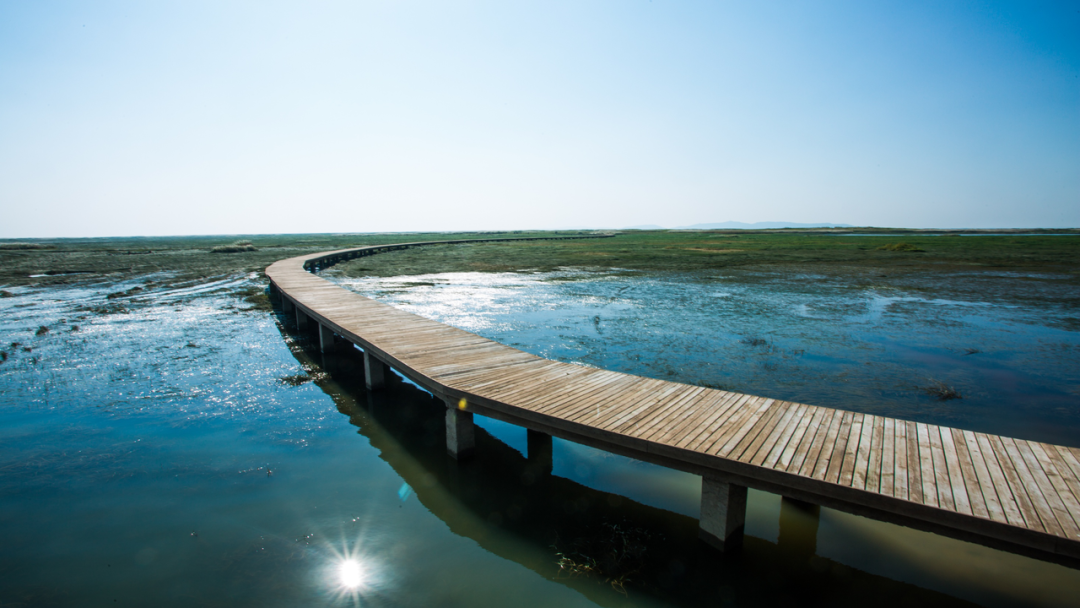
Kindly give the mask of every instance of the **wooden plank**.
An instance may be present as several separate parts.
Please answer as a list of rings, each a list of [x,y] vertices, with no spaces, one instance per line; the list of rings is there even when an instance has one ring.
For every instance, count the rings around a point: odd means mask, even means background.
[[[922,483],[923,503],[936,507],[943,506],[940,502],[941,496],[939,492],[937,480],[935,473],[935,465],[930,433],[930,426],[923,423],[916,423],[918,446],[918,456]],[[932,427],[936,433],[937,426]]]
[[[885,419],[879,416],[873,416],[872,433],[865,482],[862,487],[868,491],[880,493],[880,483],[883,467],[882,463],[884,452],[883,444],[884,440],[884,427]],[[858,467],[856,473],[858,474]]]
[[[930,504],[924,495],[923,474],[923,464],[920,452],[918,433],[918,424],[911,421],[905,422],[907,442],[908,478],[908,488],[909,500],[921,504]],[[932,506],[936,506],[936,491],[931,493]],[[932,459],[930,465],[932,475]]]
[[[1070,485],[1070,481],[1075,484],[1075,480],[1052,446],[1033,442],[1025,442],[1031,451],[1036,462],[1041,468],[1056,492],[1060,507],[1060,512],[1056,511],[1057,518],[1062,525],[1063,529],[1070,538],[1076,539],[1080,538],[1080,503]]]
[[[538,413],[555,417],[561,409],[577,402],[617,380],[624,378],[621,374],[597,370],[580,379],[565,383],[557,376],[541,383],[547,390],[539,391],[535,382],[525,383],[508,392],[491,395],[504,403],[511,403],[516,406]]]
[[[683,387],[677,384],[655,380],[657,384],[647,389],[647,393],[638,398],[639,403],[633,407],[613,418],[605,421],[598,427],[607,430],[614,430],[625,425],[632,425],[645,420],[653,420],[657,414],[665,409],[663,406],[676,397],[682,394]]]
[[[1056,522],[1050,523],[1043,519],[1024,483],[1005,445],[1002,437],[988,434],[989,444],[1008,483],[1010,495],[1015,499],[1024,519],[1025,527],[1033,530],[1055,534]]]
[[[801,411],[789,424],[789,431],[785,431],[785,436],[782,436],[762,466],[786,471],[801,439],[818,409],[810,406],[800,404]]]
[[[749,462],[757,466],[766,466],[771,469],[782,453],[801,418],[805,413],[807,408],[804,404],[787,403],[787,411],[775,426],[773,430],[752,456],[750,456]]]
[[[541,360],[525,360],[503,365],[490,370],[478,369],[450,374],[439,374],[435,378],[445,385],[456,387],[473,392],[496,392],[514,382],[547,374],[552,378],[577,379],[580,373],[586,375],[600,371],[589,368],[580,368],[576,370],[565,369],[559,362]]]
[[[864,426],[865,415],[860,413],[855,413],[853,417],[848,444],[846,447],[838,481],[839,484],[846,487],[850,487],[852,483],[854,474],[854,470],[858,455],[860,443],[862,439],[863,435],[862,431]]]
[[[957,441],[957,445],[963,444],[971,461],[973,473],[985,514],[981,515],[976,505],[976,500],[972,498],[973,511],[977,515],[982,516],[1001,523],[1009,523],[998,497],[996,489],[976,437],[974,433],[969,431],[955,431],[954,436]],[[975,496],[976,492],[969,488],[969,495]],[[968,472],[964,471],[965,479],[968,479]]]
[[[649,416],[659,409],[661,405],[675,390],[670,387],[671,383],[660,380],[646,378],[632,389],[628,389],[612,399],[613,403],[607,414],[589,421],[590,426],[603,430],[610,430],[634,419]]]
[[[523,389],[524,385],[537,379],[560,381],[569,381],[577,376],[568,374],[554,365],[522,361],[501,366],[490,371],[491,378],[483,378],[476,374],[462,374],[447,379],[444,375],[434,379],[444,386],[461,391],[475,394],[479,396],[497,399],[500,394],[517,389]]]
[[[879,492],[886,496],[895,496],[895,439],[896,435],[895,428],[895,420],[882,417],[882,441],[879,487]]]
[[[672,416],[676,416],[680,422],[693,410],[693,404],[697,403],[696,398],[709,390],[702,387],[691,387],[681,386],[681,390],[669,393],[658,402],[658,406],[646,416],[628,421],[610,429],[619,432],[624,432],[639,437],[650,434],[655,430],[669,425]]]
[[[595,397],[581,400],[558,414],[559,418],[571,422],[580,422],[596,428],[603,428],[612,418],[627,414],[641,406],[643,401],[648,399],[648,393],[662,381],[628,375],[609,385],[618,389],[603,396],[599,394]],[[599,413],[590,406],[600,405]]]
[[[869,465],[871,454],[873,450],[873,441],[877,417],[870,415],[864,415],[860,439],[855,458],[851,481],[851,487],[858,489],[866,489],[867,476],[869,472]]]
[[[800,435],[793,438],[778,464],[778,468],[788,472],[797,473],[801,468],[810,451],[819,428],[826,416],[831,416],[831,409],[811,406],[812,417],[803,419],[807,422]]]
[[[473,382],[463,378],[455,378],[453,382],[446,385],[495,401],[512,402],[520,395],[533,393],[535,383],[542,383],[555,393],[561,388],[566,390],[573,381],[584,381],[595,372],[577,373],[566,370],[557,365],[537,365],[529,363],[522,363],[518,365],[509,365],[491,373],[494,377],[491,381]],[[524,405],[518,401],[517,405]]]
[[[711,449],[710,453],[724,457],[736,457],[744,450],[748,442],[752,441],[754,437],[760,431],[763,420],[768,421],[777,413],[778,408],[773,407],[777,402],[772,399],[761,399],[759,406],[747,420],[737,428],[724,444]],[[733,456],[732,452],[738,452]]]
[[[956,507],[948,468],[942,443],[940,427],[936,425],[926,425],[928,432],[931,454],[934,470],[934,487],[936,488],[939,507],[956,512]]]
[[[763,400],[761,404],[768,404],[761,410],[760,415],[754,414],[743,423],[734,433],[730,441],[731,445],[725,449],[716,453],[727,458],[738,459],[754,441],[767,425],[769,429],[777,417],[786,411],[784,402],[773,400]]]
[[[752,403],[754,398],[749,395],[741,394],[732,399],[725,399],[714,408],[707,410],[703,409],[700,417],[696,416],[687,420],[686,424],[693,422],[693,426],[685,427],[681,425],[670,432],[666,432],[658,440],[666,443],[673,442],[676,447],[683,448],[694,451],[705,452],[707,447],[712,445],[722,432],[721,429],[733,426],[735,420],[746,412],[747,416],[752,408],[747,405]],[[672,435],[671,433],[679,433],[681,437]]]
[[[592,414],[597,417],[611,404],[607,400],[623,389],[635,384],[636,377],[609,372],[608,374],[598,374],[595,381],[586,389],[582,391],[569,390],[559,399],[543,407],[532,410],[555,418],[567,419],[567,416],[579,413]],[[543,392],[537,392],[531,397],[535,399],[544,399]]]
[[[972,500],[967,490],[967,481],[963,475],[965,463],[971,477],[973,477],[973,468],[964,448],[964,462],[962,463],[959,449],[955,441],[950,428],[946,427],[938,427],[953,501],[955,510],[961,513],[969,515],[973,514]]]
[[[1056,457],[1072,475],[1070,485],[1076,498],[1080,500],[1080,483],[1076,482],[1080,479],[1080,459],[1076,458],[1069,450],[1062,446],[1052,446],[1057,456]]]
[[[843,420],[844,411],[838,410],[832,410],[832,418],[828,420],[828,425],[815,437],[814,442],[800,473],[815,479],[823,480],[827,472],[832,451]]]
[[[682,420],[662,428],[655,428],[640,437],[649,441],[694,449],[688,446],[696,436],[707,434],[713,421],[749,398],[748,396],[736,393],[711,392],[707,391],[692,397],[684,403],[688,412]]]
[[[753,396],[747,396],[730,418],[728,418],[722,426],[716,428],[714,433],[695,441],[696,447],[690,448],[709,454],[718,453],[735,434],[739,432],[748,421],[752,424],[762,415],[772,402]]]
[[[537,360],[541,358],[494,343],[479,343],[467,342],[463,344],[449,344],[443,340],[424,341],[424,353],[404,355],[399,347],[392,350],[396,359],[418,370],[422,369],[431,374],[438,374],[456,368],[465,368],[474,369],[478,367],[487,368],[491,366],[491,362],[501,359],[526,360]]]
[[[850,431],[854,415],[852,412],[843,412],[840,425],[829,457],[828,468],[825,472],[825,476],[823,480],[832,483],[838,483],[846,451],[850,438]]]
[[[1055,520],[1060,531],[1058,535],[1076,539],[1080,539],[1080,531],[1066,509],[1054,486],[1032,451],[1031,444],[1027,441],[1009,438],[1009,440],[1015,447],[1035,484],[1038,490],[1038,494],[1042,496],[1042,503],[1034,498],[1036,492],[1029,490],[1029,495],[1033,496],[1033,500],[1042,517],[1042,504],[1049,509],[1050,516]]]
[[[684,431],[679,429],[698,429],[694,422],[699,421],[711,414],[722,404],[738,399],[739,394],[723,391],[719,391],[696,387],[672,399],[658,415],[641,427],[636,428],[633,434],[640,438],[665,444],[673,435],[677,439],[684,435]]]
[[[1008,523],[1012,525],[1034,529],[1027,521],[1016,497],[1009,484],[1008,479],[992,445],[990,436],[982,433],[973,433],[992,481],[998,499]]]
[[[894,476],[893,493],[894,497],[904,500],[914,500],[909,493],[909,483],[911,476],[908,466],[910,459],[908,452],[908,438],[907,434],[908,422],[900,420],[894,420]],[[921,502],[921,497],[917,502]]]
[[[570,422],[595,426],[613,414],[621,411],[630,406],[623,396],[637,394],[649,380],[644,378],[622,374],[618,374],[606,382],[599,383],[592,391],[578,395],[573,395],[556,408],[545,411],[545,414]]]

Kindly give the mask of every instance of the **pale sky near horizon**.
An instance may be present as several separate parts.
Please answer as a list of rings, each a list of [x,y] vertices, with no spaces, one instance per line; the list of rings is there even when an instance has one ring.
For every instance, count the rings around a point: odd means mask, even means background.
[[[588,228],[772,221],[910,227],[1080,227],[1080,2],[817,1],[811,2],[522,1],[226,2],[0,2],[0,238],[148,235]]]

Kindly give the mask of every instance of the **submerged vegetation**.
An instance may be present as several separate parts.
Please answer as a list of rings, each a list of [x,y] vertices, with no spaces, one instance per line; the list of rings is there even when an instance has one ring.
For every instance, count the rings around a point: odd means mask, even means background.
[[[939,380],[931,380],[929,384],[922,389],[926,394],[940,401],[945,401],[964,398],[958,389]]]
[[[620,524],[605,522],[595,536],[576,538],[566,551],[561,551],[557,544],[552,547],[556,552],[557,577],[588,577],[608,585],[626,597],[626,584],[631,582],[642,571],[651,534],[643,528],[625,523]]]

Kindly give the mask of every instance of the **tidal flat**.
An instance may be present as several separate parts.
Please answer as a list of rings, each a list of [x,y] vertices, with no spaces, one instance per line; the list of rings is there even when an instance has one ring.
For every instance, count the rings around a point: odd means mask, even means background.
[[[868,598],[885,605],[1071,605],[1080,590],[1077,570],[825,509],[808,544],[813,524],[769,493],[751,492],[746,546],[738,556],[718,556],[696,541],[697,478],[556,440],[552,475],[533,472],[524,457],[525,431],[482,419],[476,461],[463,468],[449,466],[442,443],[442,405],[400,378],[384,394],[364,392],[353,352],[322,356],[266,299],[261,269],[284,256],[359,245],[469,237],[431,234],[207,237],[44,242],[42,249],[0,249],[1,311],[0,450],[0,601],[5,605],[403,605],[864,605]],[[389,303],[549,357],[649,376],[1076,446],[1080,444],[1080,287],[1077,236],[947,236],[649,232],[593,240],[439,246],[388,253],[340,265],[324,275]],[[342,587],[340,565],[348,557],[361,565],[361,585]],[[251,249],[214,253],[241,240],[251,241]],[[937,382],[955,390],[960,398],[941,399]]]

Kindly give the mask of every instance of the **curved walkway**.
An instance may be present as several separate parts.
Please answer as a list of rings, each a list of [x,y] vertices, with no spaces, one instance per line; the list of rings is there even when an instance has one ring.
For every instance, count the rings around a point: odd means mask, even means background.
[[[528,239],[491,239],[408,243],[324,252],[277,261],[265,270],[285,309],[295,308],[299,325],[317,323],[323,348],[330,348],[336,335],[364,350],[368,386],[379,388],[387,365],[447,402],[447,449],[457,457],[471,450],[473,412],[529,428],[531,436],[552,435],[703,476],[701,536],[721,549],[741,535],[747,487],[1070,565],[1080,564],[1080,449],[698,387],[548,360],[355,294],[313,273],[341,261],[414,246]]]

